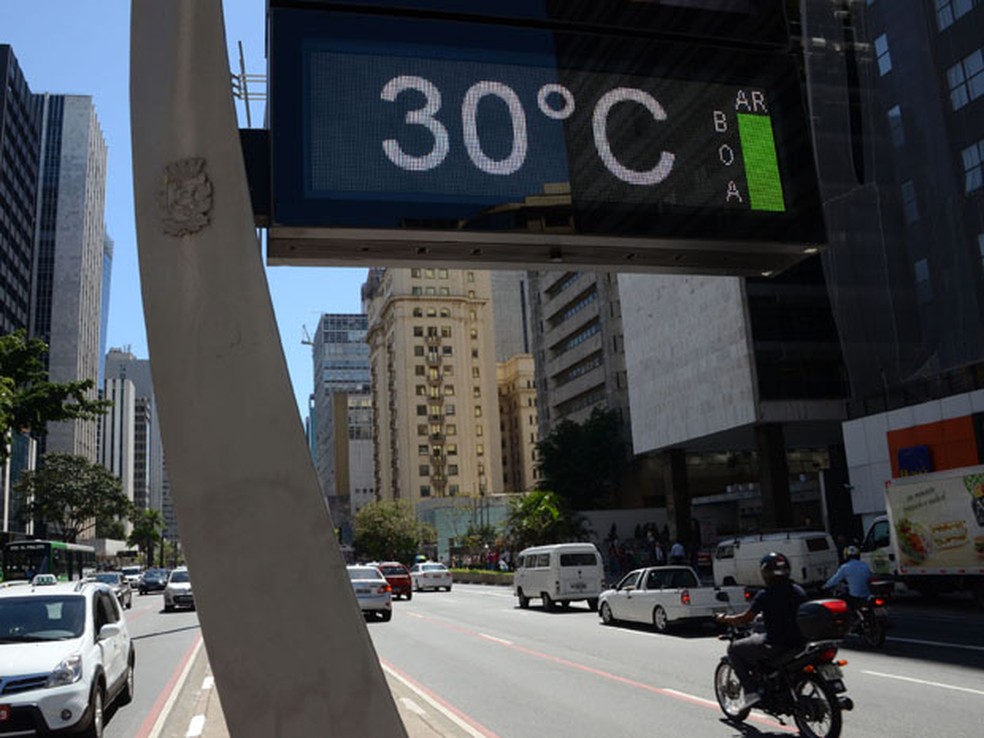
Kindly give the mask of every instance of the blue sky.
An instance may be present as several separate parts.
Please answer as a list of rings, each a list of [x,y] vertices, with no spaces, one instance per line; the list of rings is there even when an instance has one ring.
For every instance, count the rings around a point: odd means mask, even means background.
[[[0,0],[0,43],[10,44],[33,92],[92,95],[108,147],[108,172],[106,217],[107,231],[115,243],[107,347],[128,347],[139,358],[149,358],[139,283],[132,187],[130,126],[129,122],[130,0]],[[313,335],[322,312],[360,313],[360,289],[366,269],[295,267],[271,267],[267,269],[269,287],[298,406],[303,418],[313,383],[311,349],[302,343],[305,328]],[[265,0],[223,0],[231,71],[239,71],[238,42],[242,42],[248,74],[265,74],[264,35]],[[262,104],[254,103],[251,112],[254,123],[263,118]],[[240,103],[240,124],[245,127],[245,114]]]

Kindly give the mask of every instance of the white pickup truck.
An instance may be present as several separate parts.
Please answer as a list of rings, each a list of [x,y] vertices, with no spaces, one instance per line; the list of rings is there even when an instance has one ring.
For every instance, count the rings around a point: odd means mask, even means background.
[[[695,571],[690,566],[658,566],[633,570],[624,576],[614,588],[606,590],[599,597],[599,614],[605,624],[612,624],[619,621],[649,623],[658,632],[666,632],[670,626],[681,621],[710,620],[717,613],[742,611],[745,605],[745,588],[740,586],[724,586],[718,587],[702,585]]]

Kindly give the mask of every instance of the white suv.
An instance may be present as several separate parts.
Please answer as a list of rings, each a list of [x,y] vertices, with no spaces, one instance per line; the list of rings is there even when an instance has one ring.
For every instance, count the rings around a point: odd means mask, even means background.
[[[35,584],[21,584],[0,588],[0,735],[45,735],[55,731],[81,734],[87,738],[99,738],[103,735],[104,708],[114,700],[121,704],[127,704],[133,698],[134,650],[117,598],[110,586],[94,581],[52,583],[53,578],[38,577]]]

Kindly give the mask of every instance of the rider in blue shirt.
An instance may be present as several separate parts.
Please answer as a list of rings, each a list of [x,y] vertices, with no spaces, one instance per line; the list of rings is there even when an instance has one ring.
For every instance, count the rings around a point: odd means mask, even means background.
[[[871,595],[869,582],[873,575],[869,565],[860,559],[860,549],[852,545],[845,548],[845,561],[839,568],[835,574],[828,579],[824,586],[827,589],[831,589],[844,582],[848,589],[846,600],[852,605],[866,601]]]

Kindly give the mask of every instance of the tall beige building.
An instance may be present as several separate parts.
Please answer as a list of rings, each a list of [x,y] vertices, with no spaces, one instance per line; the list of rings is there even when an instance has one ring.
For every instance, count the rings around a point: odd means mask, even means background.
[[[535,488],[538,480],[536,446],[539,439],[537,413],[537,396],[534,360],[531,354],[518,354],[503,362],[497,364],[497,372],[503,475],[503,489],[508,492],[523,492]]]
[[[415,505],[424,499],[465,496],[479,497],[503,491],[490,271],[428,267],[371,269],[363,291],[363,308],[367,315],[374,413],[374,456],[375,488],[380,499],[403,499]]]

